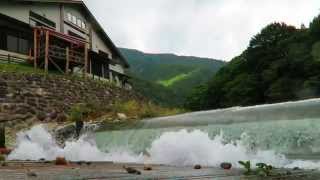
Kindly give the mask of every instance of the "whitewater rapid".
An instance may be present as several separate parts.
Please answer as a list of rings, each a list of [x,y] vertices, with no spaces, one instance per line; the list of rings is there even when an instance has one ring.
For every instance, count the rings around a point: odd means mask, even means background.
[[[44,125],[38,125],[27,131],[18,133],[17,138],[17,146],[9,156],[9,160],[38,160],[43,158],[47,160],[53,160],[60,155],[71,161],[107,161],[127,163],[165,164],[179,166],[192,166],[196,164],[200,164],[206,166],[218,167],[223,162],[231,162],[235,167],[239,167],[238,161],[243,160],[249,160],[253,163],[263,162],[278,167],[286,167],[288,168],[299,167],[307,169],[316,169],[320,168],[320,163],[315,161],[289,160],[283,155],[271,150],[264,150],[252,149],[245,143],[246,135],[244,133],[239,141],[227,142],[224,138],[223,133],[212,138],[206,132],[199,130],[189,130],[183,129],[176,131],[163,132],[160,136],[154,139],[149,147],[145,148],[144,152],[135,152],[127,147],[116,147],[102,151],[97,145],[93,136],[88,134],[83,136],[77,141],[66,142],[64,149],[59,147]]]

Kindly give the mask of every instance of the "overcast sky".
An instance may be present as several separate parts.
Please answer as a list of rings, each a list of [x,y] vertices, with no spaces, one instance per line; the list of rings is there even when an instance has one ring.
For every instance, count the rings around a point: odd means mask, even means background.
[[[266,25],[272,22],[277,21],[285,22],[299,27],[303,22],[307,26],[312,19],[320,12],[320,0],[84,0],[103,27],[117,46],[121,47],[132,48],[151,53],[174,53],[180,55],[188,55],[221,59],[229,61],[233,57],[239,55],[248,45],[250,38],[262,29]]]

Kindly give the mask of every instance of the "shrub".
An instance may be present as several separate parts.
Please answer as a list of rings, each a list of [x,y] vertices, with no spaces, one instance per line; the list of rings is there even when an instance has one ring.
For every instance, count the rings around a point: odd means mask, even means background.
[[[6,159],[4,155],[0,155],[0,161],[5,161]]]
[[[87,104],[80,103],[78,104],[77,104],[71,107],[70,111],[69,112],[69,120],[73,122],[79,121],[83,121],[93,110],[90,107],[89,108]]]

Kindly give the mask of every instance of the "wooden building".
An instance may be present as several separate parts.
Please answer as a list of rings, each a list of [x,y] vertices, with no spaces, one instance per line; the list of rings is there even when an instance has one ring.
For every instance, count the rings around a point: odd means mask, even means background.
[[[51,69],[55,69],[67,74],[80,72],[89,77],[104,79],[112,81],[121,86],[125,86],[128,78],[125,73],[126,68],[130,68],[127,62],[84,3],[78,0],[0,0],[0,54],[25,58],[37,68],[43,68],[46,72]]]

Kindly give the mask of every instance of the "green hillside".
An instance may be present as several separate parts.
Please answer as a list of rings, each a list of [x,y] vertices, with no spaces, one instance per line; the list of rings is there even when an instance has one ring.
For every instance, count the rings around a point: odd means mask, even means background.
[[[136,50],[121,48],[121,52],[127,59],[130,65],[130,70],[129,74],[134,77],[133,82],[134,88],[150,98],[162,104],[178,106],[183,105],[186,98],[193,88],[208,81],[219,69],[225,65],[225,62],[213,59],[188,56],[179,56],[172,54],[148,54]]]
[[[222,108],[233,106],[244,106],[297,100],[320,97],[320,15],[310,23],[310,28],[298,28],[282,23],[273,23],[260,30],[262,31],[252,38],[248,47],[242,54],[235,58],[218,72],[207,84],[194,90],[192,95],[188,99],[187,104],[188,108],[195,110]]]

